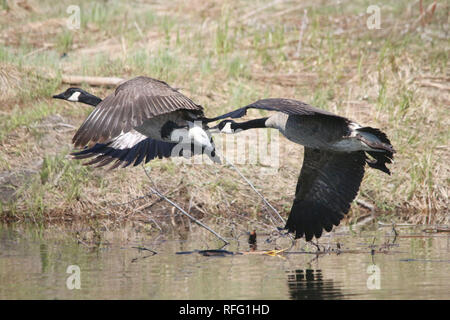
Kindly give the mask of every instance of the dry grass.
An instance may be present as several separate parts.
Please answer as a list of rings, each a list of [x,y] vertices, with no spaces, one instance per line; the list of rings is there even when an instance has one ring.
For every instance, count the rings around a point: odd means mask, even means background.
[[[10,196],[1,198],[0,215],[3,220],[66,221],[97,218],[120,222],[131,219],[148,221],[149,213],[154,227],[177,223],[171,207],[153,197],[129,202],[146,193],[148,181],[140,167],[111,172],[83,167],[80,163],[69,159],[70,141],[75,129],[90,111],[89,107],[51,100],[51,95],[65,89],[60,84],[60,73],[94,76],[130,77],[145,75],[165,80],[205,107],[208,115],[216,115],[264,97],[285,97],[298,99],[351,118],[362,124],[378,127],[387,132],[398,152],[391,177],[368,169],[358,197],[375,205],[381,219],[407,220],[417,223],[448,223],[449,155],[448,139],[450,91],[448,3],[441,2],[421,20],[419,2],[399,1],[381,3],[381,29],[369,30],[366,26],[368,1],[335,1],[275,2],[216,1],[136,3],[118,2],[81,3],[81,30],[70,31],[65,27],[66,9],[73,1],[63,3],[24,1],[6,1],[0,9],[0,122],[0,181],[15,193],[0,189]],[[160,188],[200,218],[212,217],[230,224],[234,217],[244,228],[269,224],[268,213],[261,201],[230,167],[177,165],[168,160],[149,163],[155,181]],[[276,175],[264,175],[257,165],[239,166],[267,198],[286,216],[289,211],[302,158],[302,148],[282,138],[280,167]],[[351,222],[364,213],[364,209],[354,204],[350,216]],[[110,89],[85,87],[89,91],[104,98]],[[300,47],[298,43],[302,23],[305,27]],[[24,173],[21,178],[11,178],[11,173]],[[308,16],[308,24],[303,21],[305,8]],[[424,1],[424,9],[432,3]]]

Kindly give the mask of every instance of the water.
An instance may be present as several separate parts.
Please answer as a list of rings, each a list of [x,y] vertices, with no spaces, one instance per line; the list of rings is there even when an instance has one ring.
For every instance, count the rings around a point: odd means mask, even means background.
[[[318,256],[308,253],[299,253],[302,243],[290,249],[291,253],[277,256],[256,253],[218,257],[204,256],[196,252],[189,254],[176,254],[185,251],[217,248],[217,242],[192,233],[186,240],[159,237],[136,241],[128,239],[133,230],[118,231],[119,236],[111,236],[109,245],[90,246],[76,242],[74,236],[57,230],[49,231],[36,228],[18,228],[0,225],[0,299],[437,299],[450,299],[450,238],[448,233],[425,234],[402,231],[394,244],[386,247],[383,243],[391,243],[395,239],[384,230],[356,236],[345,234],[321,239],[322,245],[341,243],[342,254],[331,253]],[[270,250],[284,245],[283,241],[275,243],[265,243],[264,237],[258,236],[258,250]],[[250,249],[245,240],[228,245],[225,250],[246,252]],[[75,288],[77,272],[67,273],[69,265],[79,267],[80,290]],[[158,252],[136,249],[139,245]],[[371,255],[372,243],[376,254]]]

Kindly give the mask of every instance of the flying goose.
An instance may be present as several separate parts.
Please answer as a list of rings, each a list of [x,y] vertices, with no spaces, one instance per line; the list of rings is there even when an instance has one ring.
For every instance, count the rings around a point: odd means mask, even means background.
[[[157,157],[186,156],[205,153],[215,162],[220,162],[215,153],[215,148],[213,142],[208,133],[208,128],[204,120],[203,108],[164,82],[156,79],[140,76],[124,82],[117,87],[114,92],[103,100],[79,88],[70,88],[60,94],[52,96],[54,98],[81,102],[95,106],[94,110],[87,118],[75,134],[72,140],[76,148],[84,148],[72,154],[78,159],[95,157],[85,165],[97,164],[98,168],[114,162],[111,169],[121,166],[138,165],[145,159],[145,163]]]
[[[215,118],[214,120],[243,117],[250,108],[276,111],[272,116],[239,123],[229,119],[221,121],[216,127],[223,133],[233,133],[237,131],[255,128],[276,128],[288,139],[305,147],[303,166],[299,176],[295,194],[295,198],[285,228],[290,232],[295,232],[295,238],[305,237],[308,242],[314,237],[320,238],[323,231],[331,232],[333,225],[338,226],[340,221],[349,210],[351,202],[355,199],[364,175],[365,164],[389,174],[391,174],[385,163],[391,163],[395,152],[386,134],[378,129],[362,126],[348,119],[314,107],[299,101],[288,99],[263,99],[241,108]]]

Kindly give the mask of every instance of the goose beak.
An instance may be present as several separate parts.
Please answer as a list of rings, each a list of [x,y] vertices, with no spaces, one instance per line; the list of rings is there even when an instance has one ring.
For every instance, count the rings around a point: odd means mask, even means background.
[[[231,123],[227,122],[224,126],[220,126],[222,122],[217,125],[213,127],[210,128],[210,132],[214,133],[219,132],[217,133],[228,134],[234,134],[235,132],[235,130],[231,128]]]
[[[53,95],[53,98],[58,99],[65,99],[63,93],[57,95]]]

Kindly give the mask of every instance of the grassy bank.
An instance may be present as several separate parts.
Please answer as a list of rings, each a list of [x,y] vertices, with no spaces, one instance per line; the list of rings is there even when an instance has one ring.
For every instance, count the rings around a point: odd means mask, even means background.
[[[51,96],[67,88],[61,81],[61,74],[131,78],[138,75],[146,75],[166,81],[204,107],[207,115],[213,116],[265,97],[294,98],[348,117],[362,124],[380,128],[388,134],[397,151],[391,177],[368,169],[357,198],[373,205],[380,219],[421,223],[448,223],[449,154],[448,150],[450,89],[448,4],[443,1],[420,18],[419,2],[401,1],[379,1],[381,29],[369,29],[366,24],[370,14],[365,13],[372,1],[304,1],[300,2],[192,1],[159,2],[150,4],[121,1],[78,2],[26,1],[7,1],[0,2],[0,220],[47,222],[71,221],[79,219],[114,221],[138,220],[153,221],[150,228],[159,228],[165,223],[177,224],[179,219],[171,207],[152,196],[132,201],[148,192],[148,180],[141,167],[110,171],[85,167],[69,157],[71,137],[91,109],[84,105],[52,100]],[[230,167],[215,165],[177,165],[169,160],[156,160],[147,165],[158,188],[190,210],[197,218],[236,219],[243,224],[269,223],[264,204]],[[285,217],[289,212],[302,160],[303,149],[281,137],[280,162],[276,175],[262,174],[259,165],[241,165],[240,169]],[[67,29],[67,6],[76,4],[80,7],[80,30]],[[367,210],[354,203],[349,218],[351,222],[367,214]],[[112,89],[84,85],[85,89],[104,98]],[[425,10],[432,1],[423,1]]]

